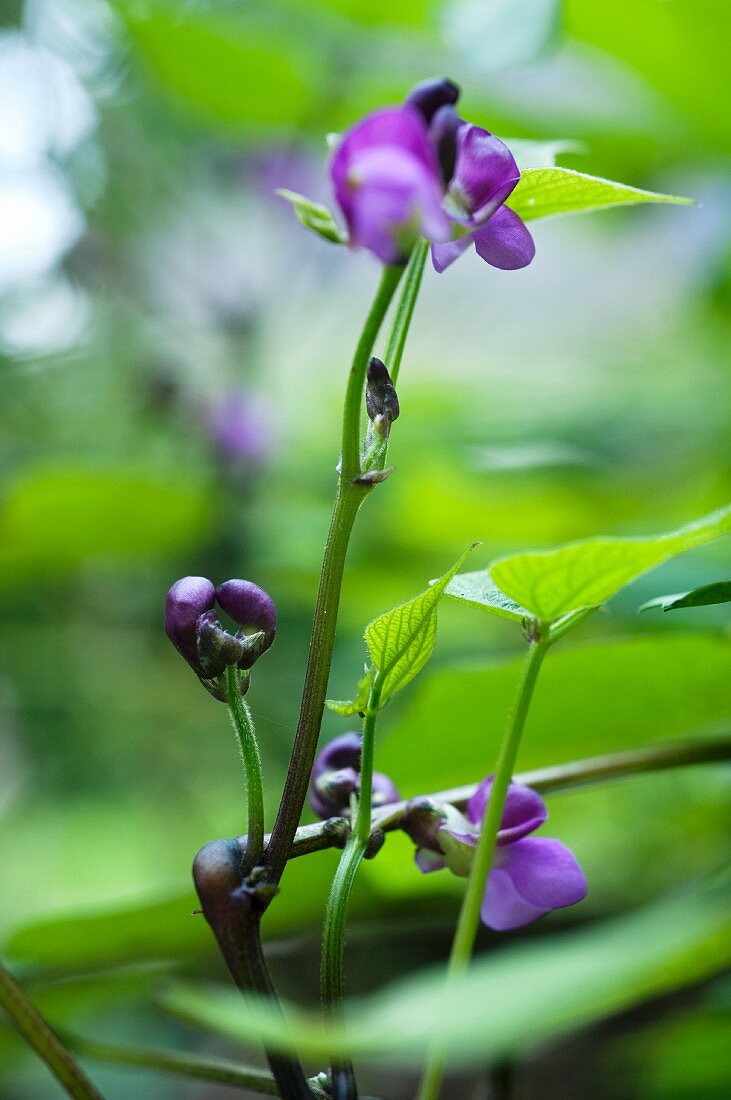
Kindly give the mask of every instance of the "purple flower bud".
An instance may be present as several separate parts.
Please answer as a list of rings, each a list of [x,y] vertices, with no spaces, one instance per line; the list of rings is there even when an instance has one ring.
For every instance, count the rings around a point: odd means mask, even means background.
[[[385,773],[374,772],[372,779],[372,808],[376,809],[400,800],[400,795],[398,790],[392,780]]]
[[[348,732],[337,737],[327,744],[316,757],[311,775],[314,780],[318,779],[323,773],[350,767],[359,772],[362,748],[362,738],[359,732]]]
[[[197,644],[197,624],[200,616],[214,607],[215,597],[215,588],[207,578],[190,576],[179,580],[172,585],[167,594],[165,612],[165,632],[178,651],[200,676],[205,674],[199,659]]]
[[[359,792],[360,780],[358,772],[352,767],[346,767],[339,770],[331,771],[326,771],[320,775],[318,779],[312,781],[310,791],[311,804],[315,812],[320,818],[325,819],[336,816],[341,816],[349,810],[351,794]]]
[[[235,579],[225,582],[216,589],[216,598],[222,609],[240,626],[245,630],[255,632],[251,639],[239,664],[240,668],[249,668],[258,657],[270,647],[274,640],[276,632],[276,608],[270,596],[259,586],[247,580]]]
[[[239,665],[246,653],[243,641],[225,631],[221,625],[215,610],[206,611],[199,619],[197,626],[197,646],[200,663],[207,679],[215,678],[231,665]]]
[[[366,401],[366,408],[369,419],[373,422],[376,429],[382,436],[387,437],[390,431],[391,424],[398,418],[400,412],[398,398],[389,373],[383,362],[375,356],[370,361],[367,370]]]
[[[362,747],[362,736],[356,732],[348,732],[334,739],[316,757],[313,767],[310,788],[310,800],[315,813],[323,819],[335,816],[341,816],[349,811],[351,793],[358,793],[360,789],[360,767]],[[377,808],[399,800],[399,792],[389,777],[382,773],[374,772],[372,784],[372,806]]]
[[[415,108],[422,114],[426,122],[430,122],[437,111],[445,105],[453,105],[458,101],[460,94],[460,87],[453,82],[445,78],[429,78],[416,85],[406,98],[405,104]]]

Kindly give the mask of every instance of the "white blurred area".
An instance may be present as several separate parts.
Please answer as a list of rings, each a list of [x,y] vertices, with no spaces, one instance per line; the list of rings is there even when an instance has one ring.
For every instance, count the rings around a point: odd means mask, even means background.
[[[17,356],[63,350],[79,341],[89,312],[83,294],[58,273],[61,262],[84,232],[84,215],[65,167],[76,151],[91,138],[96,124],[94,104],[68,61],[20,32],[0,34],[0,346],[4,352]]]

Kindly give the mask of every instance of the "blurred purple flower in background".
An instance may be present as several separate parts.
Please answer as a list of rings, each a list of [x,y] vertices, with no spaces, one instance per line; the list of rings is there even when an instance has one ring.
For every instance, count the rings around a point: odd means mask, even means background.
[[[535,251],[532,237],[517,214],[503,205],[521,178],[517,164],[507,145],[488,131],[460,119],[454,108],[460,91],[452,81],[437,79],[423,82],[410,93],[403,106],[382,108],[367,116],[345,134],[332,159],[331,174],[335,196],[348,225],[351,246],[367,248],[385,263],[403,262],[420,235],[431,241],[433,265],[440,273],[474,242],[478,254],[491,265],[505,270],[522,268],[532,261]]]
[[[269,450],[271,437],[271,418],[262,398],[243,389],[232,389],[208,403],[205,413],[205,422],[208,433],[218,456],[225,465],[254,465],[265,459]]]
[[[544,802],[534,790],[511,782],[502,817],[495,854],[481,908],[482,922],[496,931],[508,931],[530,923],[553,910],[575,904],[584,898],[588,889],[585,875],[571,851],[558,840],[528,836],[546,821],[548,815]],[[421,814],[407,830],[418,845],[415,859],[421,871],[427,873],[447,867],[461,878],[469,875],[494,777],[490,776],[481,783],[468,803],[466,817],[450,805],[427,808],[419,807]]]
[[[360,768],[362,745],[361,735],[356,732],[349,732],[335,738],[317,756],[313,766],[310,788],[310,800],[315,813],[323,820],[349,812],[351,794],[360,792]],[[374,772],[372,786],[372,807],[376,808],[399,800],[399,792],[389,777],[382,773]]]

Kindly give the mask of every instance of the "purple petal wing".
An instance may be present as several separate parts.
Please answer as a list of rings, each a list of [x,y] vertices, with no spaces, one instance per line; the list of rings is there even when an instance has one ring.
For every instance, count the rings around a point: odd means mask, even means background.
[[[276,608],[269,594],[253,582],[241,579],[234,579],[225,582],[216,588],[216,597],[221,608],[240,626],[264,632],[268,646],[272,644],[276,631]]]
[[[509,786],[498,838],[498,845],[511,844],[539,828],[547,819],[547,810],[541,797],[531,788],[512,782]],[[494,777],[488,776],[479,786],[469,801],[466,814],[473,824],[478,825],[482,823],[492,787]]]
[[[542,838],[526,838],[500,850],[497,866],[490,873],[481,909],[482,922],[497,931],[511,930],[532,922],[552,910],[572,905],[582,900],[586,895],[588,887],[584,873],[570,850],[558,840]]]
[[[214,607],[215,589],[211,581],[204,577],[190,576],[181,579],[171,586],[167,594],[165,610],[165,632],[178,651],[199,674],[203,674],[197,649],[196,630],[199,617]]]
[[[444,858],[438,854],[426,848],[417,848],[415,854],[415,862],[419,869],[424,873],[428,873],[438,870],[443,869],[446,865]]]
[[[520,179],[520,171],[514,158],[507,145],[488,131],[471,124],[465,124],[458,133],[456,166],[450,187],[450,193],[455,203],[472,224],[480,224],[488,219],[508,197]]]
[[[507,207],[501,206],[486,223],[473,232],[476,250],[483,260],[495,267],[504,270],[514,270],[522,268],[530,264],[535,254],[535,246],[532,236],[518,215]]]
[[[348,732],[335,738],[326,745],[317,756],[314,762],[311,779],[316,780],[324,773],[328,771],[336,771],[350,767],[359,772],[362,747],[362,739],[359,732]]]
[[[440,243],[432,243],[431,248],[432,263],[438,273],[442,272],[458,259],[461,254],[466,251],[473,242],[473,234],[467,234],[457,240]]]

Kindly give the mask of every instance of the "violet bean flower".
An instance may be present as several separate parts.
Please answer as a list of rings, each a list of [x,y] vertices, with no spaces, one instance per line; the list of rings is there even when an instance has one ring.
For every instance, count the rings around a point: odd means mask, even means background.
[[[271,597],[257,585],[247,580],[232,579],[216,587],[207,578],[188,576],[174,583],[168,591],[165,609],[165,631],[172,643],[216,698],[224,698],[214,681],[227,667],[234,665],[244,672],[248,671],[256,661],[273,643],[276,632],[276,609]],[[216,609],[216,602],[241,629],[232,634],[222,627]]]
[[[360,767],[362,747],[362,736],[356,732],[349,732],[335,738],[316,757],[313,767],[310,785],[310,799],[313,810],[323,820],[337,816],[342,816],[350,810],[350,795],[360,791]],[[372,784],[372,807],[376,808],[399,800],[399,792],[389,777],[382,773],[374,772]]]
[[[571,851],[557,839],[529,836],[546,821],[548,815],[544,802],[534,790],[516,783],[510,783],[497,840],[497,846],[481,907],[482,922],[495,931],[507,931],[524,926],[553,910],[575,904],[585,897],[588,889],[585,875]],[[409,828],[407,811],[407,830],[419,846],[414,859],[424,874],[447,867],[461,878],[469,875],[494,777],[488,776],[478,787],[468,804],[466,816],[450,805],[429,808],[416,806],[421,811]]]
[[[432,243],[432,260],[437,271],[442,271],[473,243],[479,256],[492,266],[506,270],[522,268],[531,262],[536,251],[531,235],[517,214],[504,205],[519,181],[521,173],[509,148],[492,133],[461,119],[454,108],[460,89],[449,80],[436,79],[423,82],[410,93],[403,105],[378,109],[364,118],[346,133],[334,153],[330,169],[335,196],[347,223],[351,247],[365,247],[385,263],[403,263],[419,236],[424,236]]]

